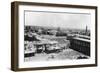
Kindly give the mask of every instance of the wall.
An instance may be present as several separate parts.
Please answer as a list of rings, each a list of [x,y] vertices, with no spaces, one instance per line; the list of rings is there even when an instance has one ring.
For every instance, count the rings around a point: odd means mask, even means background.
[[[11,38],[10,33],[11,35],[11,16],[10,7],[11,9],[10,3],[15,0],[0,0],[0,73],[12,73],[14,72],[10,70],[10,61],[11,57],[10,56],[11,52],[11,48],[10,44],[11,46],[11,41],[9,40],[11,40],[10,36]],[[67,73],[65,72],[70,73],[83,73],[87,72],[88,73],[99,73],[100,71],[100,66],[99,66],[97,67],[80,68],[66,69],[48,70],[32,71],[26,71],[25,73],[34,73],[32,72],[37,73],[42,73],[40,72],[47,73]],[[26,1],[39,2],[54,3],[70,4],[74,4],[81,5],[79,4],[84,5],[92,5],[97,6],[98,4],[99,10],[100,8],[100,4],[99,6],[100,0],[20,0],[22,1]],[[99,47],[100,49],[100,46],[98,46],[98,52],[100,52]],[[100,26],[99,23],[98,21],[98,29],[99,27]],[[98,43],[100,42],[100,38],[98,39]],[[99,38],[100,36],[100,32],[98,35]],[[100,15],[98,14],[98,15],[98,20]],[[99,14],[100,11],[100,9],[99,11],[98,9],[99,13],[98,11]],[[99,32],[100,30],[99,28],[98,31]],[[100,53],[98,54],[99,56],[100,54]],[[100,65],[100,61],[99,63],[99,65]],[[98,59],[100,60],[100,58]],[[21,72],[23,73],[25,72]]]

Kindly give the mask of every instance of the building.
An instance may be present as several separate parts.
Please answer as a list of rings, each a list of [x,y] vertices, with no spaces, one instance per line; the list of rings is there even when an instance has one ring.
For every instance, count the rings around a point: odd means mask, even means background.
[[[74,37],[69,39],[70,41],[70,48],[82,53],[86,55],[90,56],[90,37],[85,36],[83,35],[78,35],[80,36],[76,36]]]

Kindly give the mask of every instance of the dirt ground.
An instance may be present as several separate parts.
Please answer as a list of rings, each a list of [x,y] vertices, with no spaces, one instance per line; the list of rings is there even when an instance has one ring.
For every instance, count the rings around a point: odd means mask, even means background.
[[[68,48],[69,49],[66,49],[58,53],[54,53],[46,54],[47,53],[34,54],[36,55],[32,57],[28,57],[24,59],[25,62],[34,61],[44,61],[57,60],[63,60],[68,59],[69,60],[78,59],[82,59],[82,57],[85,57],[83,59],[88,59],[90,57],[83,54],[72,49]]]

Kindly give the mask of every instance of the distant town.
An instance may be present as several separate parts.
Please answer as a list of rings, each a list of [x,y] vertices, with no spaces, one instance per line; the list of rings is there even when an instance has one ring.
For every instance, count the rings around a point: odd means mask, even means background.
[[[90,58],[90,31],[86,25],[86,28],[84,29],[72,29],[68,28],[64,29],[66,28],[54,27],[50,27],[34,26],[25,26],[24,29],[24,57],[25,62],[30,61],[43,61],[47,60],[45,61],[56,60],[64,60],[69,59],[67,60],[80,59],[86,59]]]

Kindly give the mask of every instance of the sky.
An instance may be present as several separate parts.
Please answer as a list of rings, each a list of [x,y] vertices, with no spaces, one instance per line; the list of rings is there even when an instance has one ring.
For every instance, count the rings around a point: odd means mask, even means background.
[[[65,28],[69,28],[73,29],[71,28],[76,29],[86,29],[86,25],[88,28],[89,29],[90,29],[90,25],[91,23],[90,19],[91,15],[90,14],[86,14],[74,13],[63,13],[49,12],[39,12],[29,11],[25,11],[25,25],[36,26],[43,26],[56,27]]]

